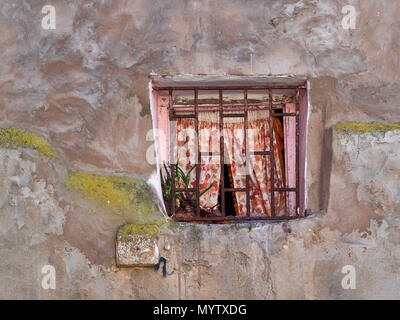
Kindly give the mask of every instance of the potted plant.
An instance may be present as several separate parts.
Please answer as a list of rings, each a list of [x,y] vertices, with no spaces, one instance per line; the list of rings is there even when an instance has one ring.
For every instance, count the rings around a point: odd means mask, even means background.
[[[172,166],[169,164],[163,162],[163,166],[160,170],[162,192],[165,204],[167,208],[168,212],[170,212],[171,204],[172,175],[171,174]],[[190,192],[176,192],[175,206],[178,212],[180,210],[188,214],[192,213],[197,206],[197,201],[195,196]],[[189,188],[190,180],[190,175],[193,170],[197,165],[193,165],[186,174],[177,162],[175,169],[175,185],[177,188],[181,187],[185,188]],[[209,186],[200,192],[200,197],[208,191],[213,185],[213,182]],[[165,172],[165,177],[164,179],[163,168]]]

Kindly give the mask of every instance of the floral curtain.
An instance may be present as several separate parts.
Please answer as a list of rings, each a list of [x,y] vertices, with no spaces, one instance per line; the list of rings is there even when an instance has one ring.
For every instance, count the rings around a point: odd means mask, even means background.
[[[180,167],[187,172],[196,164],[196,145],[195,120],[191,119],[180,119],[174,124],[176,132],[175,136],[176,138],[174,154]],[[200,166],[200,190],[204,190],[213,184],[211,188],[204,194],[200,197],[200,205],[203,207],[212,208],[216,206],[218,202],[218,198],[220,183],[220,161],[219,156],[211,155],[213,156],[202,156],[202,162]],[[219,122],[199,121],[199,152],[219,152],[220,148],[219,143]],[[194,169],[190,176],[190,187],[195,187],[196,183],[196,173]]]
[[[266,215],[271,216],[271,174],[270,157],[266,155],[249,155],[248,173],[250,177],[250,211],[252,216],[268,214]],[[231,165],[234,188],[246,188],[245,148],[244,135],[244,118],[224,118],[223,131],[225,150],[225,163]],[[180,166],[188,171],[196,162],[196,147],[195,123],[194,119],[179,119],[176,123],[176,147],[174,153],[179,161]],[[202,156],[200,183],[201,190],[213,183],[213,187],[200,198],[200,206],[211,208],[217,206],[220,183],[220,161],[219,156]],[[269,111],[248,111],[248,152],[253,151],[265,151],[270,149],[269,118]],[[220,152],[219,137],[219,112],[201,112],[199,116],[199,143],[201,152]],[[280,155],[275,135],[274,134],[273,149],[275,162],[273,183],[276,188],[284,186],[283,176],[280,161]],[[246,216],[246,192],[235,192],[238,214]],[[274,201],[277,215],[283,214],[285,204],[284,193],[275,192]],[[191,186],[195,187],[195,169],[191,174]]]

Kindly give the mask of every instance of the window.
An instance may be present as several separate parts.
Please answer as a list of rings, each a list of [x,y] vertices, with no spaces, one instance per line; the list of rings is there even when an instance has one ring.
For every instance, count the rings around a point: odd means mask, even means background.
[[[307,94],[305,81],[301,80],[294,84],[239,83],[180,83],[152,82],[153,96],[153,121],[159,132],[157,142],[158,158],[163,196],[168,214],[177,221],[210,222],[226,222],[230,221],[292,219],[302,217],[304,213],[304,178],[306,122],[307,116]]]

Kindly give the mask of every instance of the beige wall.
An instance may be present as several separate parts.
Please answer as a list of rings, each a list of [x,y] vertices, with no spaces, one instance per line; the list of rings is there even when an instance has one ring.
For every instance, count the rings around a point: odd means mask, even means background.
[[[387,167],[389,159],[396,154],[398,146],[382,137],[376,141],[372,137],[361,147],[352,136],[335,136],[331,126],[346,121],[379,121],[400,122],[399,72],[398,68],[400,6],[397,1],[284,0],[272,1],[55,1],[57,30],[42,30],[41,25],[41,8],[48,2],[3,0],[0,5],[0,126],[16,126],[44,136],[63,158],[63,163],[48,163],[33,152],[1,149],[0,254],[1,297],[42,298],[186,298],[199,297],[232,298],[304,298],[389,297],[393,294],[397,257],[384,263],[385,272],[379,273],[378,264],[392,255],[398,240],[394,231],[398,224],[393,217],[395,201],[383,186],[372,188],[367,171],[357,170],[358,156],[338,142],[346,141],[361,153],[366,149],[365,162],[373,151],[366,145],[384,142],[388,147],[381,150],[381,158],[372,163],[374,170],[388,171],[387,180],[397,177],[396,165]],[[308,206],[314,213],[324,209],[327,215],[289,223],[292,233],[288,233],[287,224],[257,225],[252,231],[246,226],[180,226],[173,230],[164,230],[174,244],[169,254],[171,273],[166,280],[152,270],[120,270],[114,266],[114,243],[116,230],[125,220],[69,191],[62,185],[67,171],[73,169],[109,174],[121,174],[148,180],[155,168],[145,161],[146,151],[151,144],[145,137],[152,124],[149,105],[148,77],[151,72],[161,74],[252,75],[295,75],[309,79],[310,105],[306,177]],[[364,287],[358,291],[343,292],[338,281],[341,265],[351,263],[371,266],[360,271]],[[45,263],[55,264],[60,282],[55,292],[43,291],[40,286],[40,267]],[[357,10],[356,30],[342,29],[342,7],[351,3]],[[399,191],[395,180],[391,180],[394,190]],[[348,158],[341,158],[341,152],[348,152]],[[285,285],[289,276],[293,286]],[[366,288],[381,288],[371,293]],[[369,186],[360,191],[358,185]],[[279,273],[286,268],[290,273]]]

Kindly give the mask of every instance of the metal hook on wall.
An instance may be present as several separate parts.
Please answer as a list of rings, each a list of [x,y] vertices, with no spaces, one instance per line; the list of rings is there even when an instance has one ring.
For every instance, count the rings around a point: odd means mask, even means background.
[[[155,269],[157,272],[160,266],[161,262],[164,262],[163,267],[163,276],[166,277],[167,275],[166,265],[167,261],[166,258],[162,257],[160,257],[159,262],[155,265]]]

